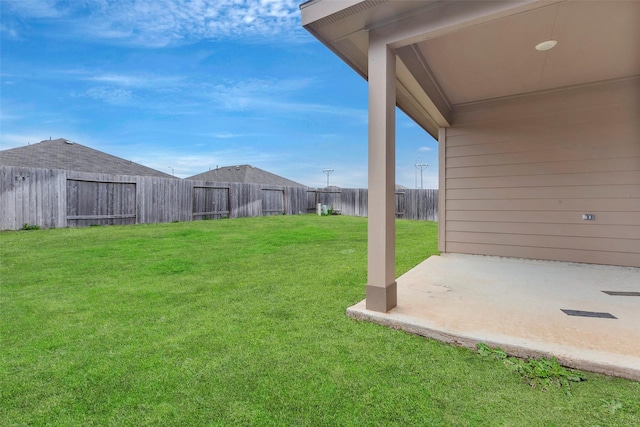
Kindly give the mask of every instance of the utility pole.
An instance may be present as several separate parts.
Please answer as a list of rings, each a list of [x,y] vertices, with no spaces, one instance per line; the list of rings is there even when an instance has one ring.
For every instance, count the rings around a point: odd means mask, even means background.
[[[332,169],[326,169],[322,171],[327,175],[327,187],[329,187],[329,176],[335,171]]]
[[[420,170],[420,188],[423,188],[423,170],[427,168],[429,165],[424,163],[418,164],[417,163],[415,164],[416,170],[416,174],[418,169]],[[417,176],[416,179],[417,181]],[[417,183],[416,186],[417,188]]]

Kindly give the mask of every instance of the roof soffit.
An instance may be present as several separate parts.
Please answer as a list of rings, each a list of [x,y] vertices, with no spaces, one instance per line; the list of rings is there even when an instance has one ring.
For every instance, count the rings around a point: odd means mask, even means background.
[[[377,21],[366,26],[364,30],[375,34],[377,39],[395,49],[456,32],[479,25],[530,11],[567,0],[504,0],[470,1],[439,0],[427,2],[408,2],[415,4],[414,8],[403,13],[398,13],[390,19]]]
[[[640,74],[640,2],[582,2],[569,1],[547,6],[421,42],[416,45],[421,55],[428,60],[433,76],[453,105],[538,92],[629,77]],[[539,52],[533,48],[537,43],[550,39],[558,40],[558,45],[549,51]]]
[[[564,0],[485,1],[413,1],[367,2],[367,8],[316,28],[313,21],[307,24],[308,29],[366,79],[369,37],[389,45],[398,53],[398,105],[423,127],[433,134],[433,125],[446,126],[449,111],[456,106],[474,102],[575,86],[640,75],[640,1],[610,2],[589,2]],[[553,38],[559,41],[558,47],[546,52],[538,52],[532,48],[538,43]],[[316,3],[339,3],[320,0]],[[432,117],[419,117],[426,113]]]

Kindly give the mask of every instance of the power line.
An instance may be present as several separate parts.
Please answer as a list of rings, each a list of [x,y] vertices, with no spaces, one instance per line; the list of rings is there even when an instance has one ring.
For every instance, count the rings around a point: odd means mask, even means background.
[[[423,163],[419,163],[421,164],[416,163],[415,166],[417,171],[419,168],[420,172],[420,188],[424,188],[423,185],[423,170],[427,168],[430,165]],[[417,182],[416,185],[417,187]]]
[[[327,175],[327,187],[329,187],[329,176],[335,171],[332,169],[326,169],[322,171]]]

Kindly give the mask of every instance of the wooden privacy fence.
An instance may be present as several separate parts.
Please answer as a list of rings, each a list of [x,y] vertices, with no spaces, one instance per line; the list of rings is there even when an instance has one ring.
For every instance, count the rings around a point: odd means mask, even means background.
[[[236,183],[219,183],[144,176],[128,176],[58,170],[0,166],[0,230],[18,230],[25,224],[37,225],[43,228],[122,224],[151,223],[272,215],[314,213],[318,203],[332,207],[345,215],[358,216],[367,216],[367,189],[346,189],[332,190]],[[410,190],[399,191],[396,195],[396,215],[401,218],[431,220],[437,220],[437,190]]]
[[[338,210],[343,215],[366,217],[368,213],[368,189],[361,189],[343,188],[341,189],[307,189],[307,199],[309,204],[307,212],[314,212],[318,202],[334,210]],[[403,189],[396,191],[396,218],[437,221],[438,203],[438,189]],[[313,199],[315,203],[309,203]]]

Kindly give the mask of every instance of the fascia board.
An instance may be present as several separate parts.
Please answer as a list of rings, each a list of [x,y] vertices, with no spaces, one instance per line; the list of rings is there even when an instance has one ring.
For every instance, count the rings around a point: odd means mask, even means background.
[[[367,0],[334,0],[330,1],[324,0],[312,0],[300,5],[302,26],[305,27],[314,22],[319,20],[366,1]]]

